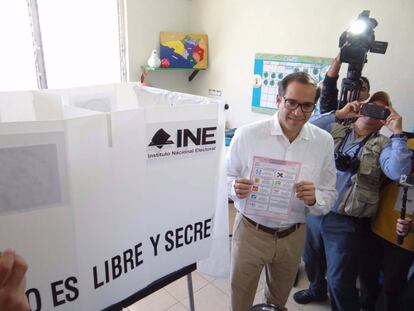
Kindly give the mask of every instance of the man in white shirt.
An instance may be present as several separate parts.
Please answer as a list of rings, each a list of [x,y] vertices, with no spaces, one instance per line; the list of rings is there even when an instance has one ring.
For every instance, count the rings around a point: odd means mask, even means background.
[[[254,123],[238,129],[231,143],[227,157],[228,171],[228,187],[229,197],[233,200],[238,211],[233,230],[231,276],[231,307],[233,311],[247,311],[253,303],[261,271],[265,267],[266,279],[265,298],[266,302],[284,308],[298,269],[304,245],[305,233],[305,217],[308,212],[317,215],[327,214],[336,200],[336,172],[334,162],[334,144],[330,134],[308,123],[319,95],[316,82],[310,75],[301,72],[288,75],[280,82],[277,100],[278,113],[271,119]],[[291,198],[285,198],[289,205],[280,208],[287,210],[285,219],[278,216],[272,217],[272,211],[269,207],[264,218],[263,211],[256,212],[245,205],[248,200],[254,200],[262,191],[252,178],[252,170],[254,157],[273,159],[285,165],[300,165],[300,171],[296,182],[284,194],[288,196],[293,192]],[[270,193],[267,197],[268,202],[261,206],[271,205],[275,189],[270,187]],[[261,195],[262,199],[266,200],[266,195]]]

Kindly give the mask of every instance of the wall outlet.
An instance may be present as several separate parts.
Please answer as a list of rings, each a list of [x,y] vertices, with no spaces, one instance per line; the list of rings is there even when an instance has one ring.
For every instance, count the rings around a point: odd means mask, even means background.
[[[221,90],[213,89],[208,89],[208,95],[211,96],[221,97],[222,96],[222,92]]]

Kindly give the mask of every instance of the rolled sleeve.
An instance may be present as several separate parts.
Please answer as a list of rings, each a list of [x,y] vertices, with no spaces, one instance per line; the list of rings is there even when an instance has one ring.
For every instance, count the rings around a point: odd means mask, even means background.
[[[227,151],[226,159],[227,163],[227,189],[228,197],[234,201],[239,200],[236,195],[234,185],[235,181],[238,177],[242,176],[242,170],[243,164],[247,156],[245,154],[242,149],[243,140],[242,139],[241,130],[236,130],[235,134],[233,138]]]
[[[411,157],[412,153],[407,146],[407,140],[408,139],[404,138],[395,137],[390,139],[388,143],[384,145],[380,155],[380,162],[381,168],[385,175],[389,178],[393,180],[398,181],[402,175],[409,175],[411,171]]]
[[[325,114],[316,115],[311,117],[310,122],[316,126],[328,132],[330,132],[334,123],[336,119],[335,112],[334,112],[323,113]]]
[[[326,144],[327,148],[325,149],[324,166],[317,185],[316,186],[315,194],[316,202],[313,206],[308,206],[310,213],[314,215],[323,215],[328,213],[334,205],[337,198],[336,183],[336,170],[334,162],[334,144],[332,139],[329,139]]]
[[[338,105],[338,92],[337,83],[338,77],[329,77],[327,74],[323,82],[323,86],[320,99],[320,108],[322,113],[323,113],[331,111],[336,110]]]

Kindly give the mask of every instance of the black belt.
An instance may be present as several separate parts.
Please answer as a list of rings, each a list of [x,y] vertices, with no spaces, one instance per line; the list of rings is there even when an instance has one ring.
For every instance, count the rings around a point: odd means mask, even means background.
[[[243,215],[244,218],[258,229],[265,232],[273,235],[277,237],[278,238],[283,238],[289,235],[299,229],[301,224],[299,223],[295,224],[288,228],[287,229],[279,230],[279,228],[272,228],[259,224],[254,221]]]

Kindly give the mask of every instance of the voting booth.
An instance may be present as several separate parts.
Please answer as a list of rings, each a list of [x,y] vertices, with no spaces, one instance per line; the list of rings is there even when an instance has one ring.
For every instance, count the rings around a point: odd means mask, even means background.
[[[218,266],[225,270],[228,265],[228,244],[227,219],[224,156],[224,103],[207,98],[126,84],[100,86],[71,89],[0,93],[0,249],[11,247],[26,258],[29,265],[27,291],[32,310],[101,310],[120,302],[158,279],[196,262],[211,272]]]

